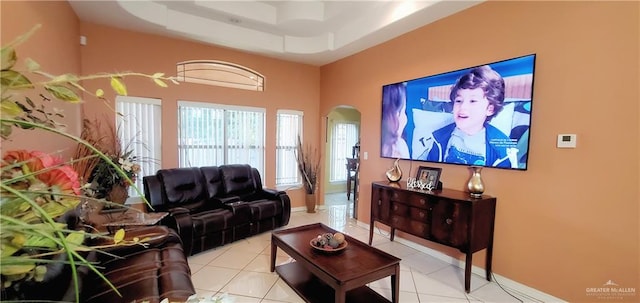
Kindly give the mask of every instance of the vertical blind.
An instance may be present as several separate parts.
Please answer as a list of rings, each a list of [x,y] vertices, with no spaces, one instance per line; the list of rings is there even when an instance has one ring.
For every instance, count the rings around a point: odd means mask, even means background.
[[[277,115],[276,155],[276,186],[291,185],[297,185],[301,184],[301,177],[297,167],[296,154],[297,143],[298,137],[302,135],[303,113],[300,111],[282,110],[278,110]]]
[[[335,122],[332,132],[331,152],[330,175],[330,182],[347,181],[347,175],[346,166],[347,160],[345,159],[352,156],[352,147],[358,142],[358,127],[356,123],[346,122]]]
[[[142,192],[143,188],[142,177],[155,174],[160,169],[161,157],[161,100],[157,99],[127,96],[116,96],[116,111],[122,115],[116,115],[116,123],[118,132],[118,136],[124,148],[127,147],[133,151],[131,156],[134,156],[141,168],[135,183],[136,187]],[[129,187],[129,196],[136,197],[140,195],[133,187]]]
[[[184,167],[218,166],[225,164],[248,164],[257,169],[264,179],[265,110],[263,108],[237,107],[197,102],[179,101],[178,106],[178,144],[179,166]]]

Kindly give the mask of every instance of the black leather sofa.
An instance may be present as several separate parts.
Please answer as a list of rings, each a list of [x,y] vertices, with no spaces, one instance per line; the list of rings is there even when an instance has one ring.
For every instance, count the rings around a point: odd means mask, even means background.
[[[134,302],[158,303],[165,298],[172,302],[185,302],[195,291],[191,278],[191,272],[179,237],[176,232],[165,226],[149,226],[126,230],[125,240],[141,239],[145,245],[135,244],[105,246],[105,244],[113,244],[113,239],[98,237],[88,238],[86,243],[99,249],[79,252],[87,261],[92,262],[97,269],[114,287],[106,283],[103,278],[85,266],[77,266],[78,279],[77,290],[72,278],[72,272],[65,252],[52,257],[58,262],[48,263],[44,280],[40,282],[29,281],[22,284],[19,289],[3,289],[0,301],[15,300],[30,302],[77,302],[76,291],[79,295],[79,302],[95,303]],[[69,229],[83,228],[78,225],[79,221],[76,212],[69,212],[60,219],[67,224]]]
[[[263,188],[259,172],[248,165],[235,164],[218,166],[165,169],[159,170],[155,175],[143,177],[145,195],[150,205],[149,211],[164,211],[170,214],[160,223],[175,229],[181,237],[186,255],[191,255],[253,235],[287,225],[289,221],[291,209],[289,197],[285,192]]]

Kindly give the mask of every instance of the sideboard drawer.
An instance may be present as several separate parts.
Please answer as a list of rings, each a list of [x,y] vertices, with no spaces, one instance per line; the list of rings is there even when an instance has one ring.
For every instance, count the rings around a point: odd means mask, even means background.
[[[430,232],[429,226],[426,222],[422,222],[413,220],[410,220],[409,227],[407,230],[410,233],[416,236],[423,238],[428,239]]]
[[[406,192],[400,191],[391,191],[389,194],[389,198],[394,201],[402,202],[403,203],[407,203],[409,196]]]
[[[411,220],[414,220],[422,222],[427,222],[428,218],[428,214],[429,214],[427,209],[418,208],[414,207],[410,207],[410,216]]]
[[[429,200],[427,196],[417,195],[411,195],[407,200],[408,204],[415,207],[422,208],[428,208],[429,206]]]
[[[392,201],[392,208],[391,206],[392,215],[400,216],[405,217],[409,217],[410,215],[410,207],[404,204],[398,203],[394,201],[393,203]]]

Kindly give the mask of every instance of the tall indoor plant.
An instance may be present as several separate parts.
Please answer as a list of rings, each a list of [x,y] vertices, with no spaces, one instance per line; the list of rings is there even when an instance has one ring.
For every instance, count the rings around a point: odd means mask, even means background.
[[[309,145],[303,146],[300,136],[299,138],[298,136],[296,152],[296,157],[298,169],[302,177],[302,182],[306,193],[305,200],[308,213],[315,213],[316,200],[317,180],[319,172],[320,162],[320,155],[316,148],[312,149]]]
[[[25,293],[24,286],[39,282],[47,272],[47,264],[60,263],[68,264],[72,270],[71,284],[75,291],[75,301],[80,302],[79,280],[76,266],[86,266],[113,287],[97,269],[98,265],[88,261],[81,252],[98,248],[84,245],[85,230],[69,230],[66,225],[55,222],[60,215],[73,210],[88,199],[80,190],[77,173],[70,165],[81,159],[64,160],[44,152],[19,150],[5,153],[2,158],[0,192],[0,275],[2,300],[30,300],[31,293]],[[9,44],[3,46],[0,53],[1,75],[1,99],[0,136],[3,141],[11,138],[15,127],[38,132],[49,132],[82,145],[93,152],[88,157],[104,160],[110,165],[125,179],[131,181],[125,172],[106,155],[85,140],[64,131],[56,120],[63,114],[48,108],[48,102],[34,102],[28,95],[40,95],[44,101],[80,103],[82,93],[104,99],[104,91],[100,88],[94,93],[88,92],[82,85],[83,81],[106,79],[116,93],[126,95],[126,89],[122,79],[127,76],[140,76],[150,78],[159,86],[166,87],[165,80],[172,80],[159,73],[151,76],[137,73],[103,74],[80,76],[71,74],[53,75],[43,72],[35,61],[29,59],[25,60],[26,71],[21,71],[16,68],[17,59],[16,46],[25,41],[39,26]],[[124,231],[119,231],[111,238],[115,246],[123,242]],[[29,75],[37,75],[46,79],[39,82],[32,82]],[[65,254],[62,260],[54,257]]]

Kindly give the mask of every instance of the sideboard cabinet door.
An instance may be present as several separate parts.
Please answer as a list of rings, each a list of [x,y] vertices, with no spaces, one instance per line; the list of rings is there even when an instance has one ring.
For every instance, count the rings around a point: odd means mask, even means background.
[[[438,199],[433,202],[431,237],[435,241],[465,251],[468,246],[469,237],[468,236],[469,212],[469,208],[457,202],[445,199]]]

